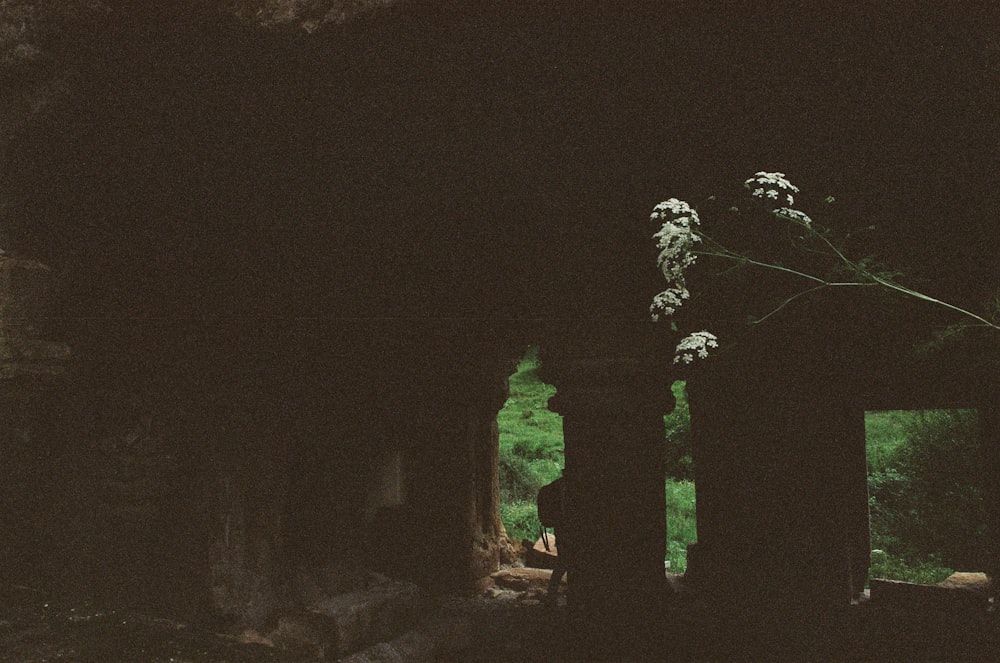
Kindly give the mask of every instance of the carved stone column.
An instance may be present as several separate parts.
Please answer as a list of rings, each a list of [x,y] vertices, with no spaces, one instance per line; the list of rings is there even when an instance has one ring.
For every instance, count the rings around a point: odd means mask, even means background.
[[[568,502],[566,524],[558,531],[561,552],[567,556],[570,605],[601,619],[606,624],[629,619],[665,598],[666,588],[663,563],[666,549],[664,478],[665,445],[663,416],[674,408],[670,377],[656,356],[640,356],[650,349],[620,330],[606,330],[582,343],[571,337],[568,343],[549,352],[543,347],[542,368],[545,378],[556,386],[558,393],[549,400],[549,408],[563,417]]]

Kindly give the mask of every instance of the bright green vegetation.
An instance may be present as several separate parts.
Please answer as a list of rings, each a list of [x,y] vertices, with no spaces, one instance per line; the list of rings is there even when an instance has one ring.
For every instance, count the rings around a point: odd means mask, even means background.
[[[869,464],[869,499],[873,553],[871,576],[921,583],[933,583],[945,579],[954,570],[981,570],[983,556],[979,547],[984,539],[985,525],[975,411],[966,410],[872,412],[866,415],[866,433]]]
[[[665,486],[667,533],[667,545],[666,558],[670,563],[670,572],[685,573],[687,545],[697,540],[694,474],[691,446],[690,418],[684,382],[676,381],[672,389],[676,402],[673,412],[664,418],[666,447],[666,479]]]
[[[909,426],[913,421],[916,413],[912,411],[895,410],[897,411],[882,411],[866,413],[865,419],[867,455],[869,467],[869,474],[885,471],[892,466],[898,453],[906,444]]]
[[[501,499],[500,515],[509,537],[516,540],[525,539],[536,540],[540,531],[535,501],[539,487],[554,480],[561,474],[563,442],[561,417],[547,409],[548,398],[555,394],[555,388],[539,380],[537,350],[533,347],[519,364],[517,372],[509,378],[509,397],[505,406],[498,414],[500,456],[499,461],[499,476]]]
[[[922,583],[939,582],[955,570],[976,570],[982,567],[980,547],[984,531],[975,412],[955,410],[916,412],[910,411],[869,412],[866,416],[866,426],[872,542],[872,576]],[[511,539],[536,539],[540,530],[535,503],[538,488],[559,477],[563,464],[562,418],[547,409],[547,401],[556,391],[538,378],[539,359],[536,350],[530,350],[510,379],[510,398],[499,414],[501,518]],[[689,412],[683,382],[673,385],[678,407],[664,421],[667,456],[665,495],[668,540],[666,554],[671,571],[681,573],[686,570],[686,546],[697,538]]]
[[[555,392],[555,388],[542,382],[538,376],[539,361],[536,349],[531,349],[520,363],[516,373],[510,377],[510,393],[507,403],[497,416],[500,438],[499,474],[501,497],[500,515],[509,537],[516,540],[537,538],[540,529],[535,502],[538,488],[558,478],[563,466],[563,442],[561,417],[547,409],[547,401]],[[665,418],[665,432],[668,442],[668,478],[666,482],[666,496],[668,535],[666,558],[670,560],[672,572],[683,572],[686,566],[686,544],[696,539],[696,531],[688,414],[683,383],[676,383],[673,390],[679,404],[673,414]]]
[[[695,507],[695,487],[693,481],[668,478],[666,482],[667,545],[666,558],[670,563],[670,573],[684,573],[686,569],[686,552],[687,544],[697,540],[696,516]]]

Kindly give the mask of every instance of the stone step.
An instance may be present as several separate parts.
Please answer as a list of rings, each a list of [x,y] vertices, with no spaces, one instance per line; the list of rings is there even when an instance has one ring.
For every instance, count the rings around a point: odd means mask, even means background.
[[[553,571],[548,569],[525,567],[519,568],[503,569],[493,573],[490,577],[497,586],[503,589],[518,591],[538,591],[547,590]],[[568,578],[564,575],[561,579],[561,585],[565,586]]]
[[[526,550],[525,565],[529,567],[545,569],[554,569],[558,560],[558,550],[555,534],[547,534],[547,536],[538,538],[531,548]],[[549,545],[546,549],[546,541]]]
[[[437,658],[437,643],[431,636],[422,631],[414,630],[407,632],[391,641],[378,643],[361,651],[340,659],[339,663],[433,663]]]
[[[426,600],[421,589],[412,583],[384,580],[362,590],[345,593],[323,599],[301,612],[282,616],[277,627],[268,637],[276,645],[326,660],[341,658],[381,643],[393,642],[395,638],[414,629],[426,609]]]

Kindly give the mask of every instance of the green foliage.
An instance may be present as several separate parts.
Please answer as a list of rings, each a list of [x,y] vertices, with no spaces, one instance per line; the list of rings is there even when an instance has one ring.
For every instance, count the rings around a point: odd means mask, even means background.
[[[980,449],[975,412],[966,410],[920,412],[919,423],[911,427],[909,443],[899,454],[900,472],[910,478],[905,506],[910,518],[896,525],[901,537],[912,542],[917,549],[928,552],[938,552],[946,564],[972,571],[983,564],[981,545],[985,538],[985,517],[983,504]]]
[[[515,453],[509,451],[501,454],[499,460],[499,481],[503,503],[533,500],[538,489],[542,485],[536,472],[529,461]]]
[[[975,413],[967,410],[939,410],[935,411],[870,413],[866,417],[869,462],[869,492],[873,553],[872,575],[916,582],[935,582],[947,576],[951,568],[974,570],[983,566],[981,544],[985,530],[981,485],[979,445]]]
[[[538,379],[538,352],[532,348],[519,364],[517,372],[510,378],[510,397],[498,416],[500,439],[499,475],[501,498],[500,515],[510,538],[535,540],[540,530],[535,501],[538,489],[559,476],[563,462],[563,442],[561,418],[547,409],[547,402],[556,389]],[[695,509],[695,493],[692,478],[690,419],[683,382],[677,382],[672,387],[678,406],[664,421],[668,461],[667,466],[669,478],[665,480],[665,493],[668,534],[666,557],[671,563],[671,571],[681,573],[686,569],[686,545],[697,539]]]
[[[512,453],[530,461],[551,461],[560,466],[563,446],[561,417],[547,409],[547,401],[555,392],[555,388],[542,382],[538,377],[538,367],[537,350],[531,350],[519,365],[518,370],[509,380],[510,391],[508,401],[498,415],[501,453]],[[542,472],[553,479],[559,474],[550,466]]]
[[[500,438],[499,477],[501,500],[500,516],[509,536],[514,539],[536,539],[540,530],[535,502],[539,488],[560,476],[562,466],[563,441],[561,417],[547,409],[547,401],[555,392],[555,388],[541,381],[538,376],[539,361],[536,348],[532,348],[521,361],[516,372],[509,379],[509,399],[497,417]]]
[[[666,479],[665,486],[667,529],[667,544],[666,557],[670,562],[670,571],[674,573],[683,573],[686,569],[686,553],[688,543],[698,540],[697,536],[694,482],[689,480]]]
[[[978,443],[974,413],[966,411],[894,412],[869,413],[866,417],[869,466],[869,487],[872,530],[872,576],[924,583],[938,582],[950,574],[952,568],[974,570],[982,566],[977,549],[983,533],[982,495],[979,486]],[[562,418],[547,409],[547,402],[556,390],[539,380],[537,352],[527,354],[510,380],[510,398],[498,416],[500,447],[501,518],[511,538],[535,540],[540,529],[535,502],[538,489],[559,476],[563,462]],[[685,572],[687,544],[697,539],[689,411],[683,382],[676,382],[673,388],[678,407],[664,419],[666,454],[665,502],[668,533],[666,556],[673,572]]]
[[[667,546],[666,557],[670,562],[670,571],[674,573],[685,573],[687,545],[697,539],[694,475],[690,418],[685,382],[677,381],[671,386],[676,402],[675,410],[664,418],[666,447],[666,475],[665,488],[667,531]]]
[[[871,558],[870,577],[898,580],[922,584],[932,584],[940,582],[952,574],[953,570],[943,566],[939,556],[931,555],[924,559],[914,559],[910,560],[902,557],[892,556],[882,549],[872,549]]]
[[[675,409],[668,415],[664,417],[666,447],[666,476],[681,480],[693,480],[694,474],[690,425],[690,415],[687,401],[685,381],[676,381],[671,388],[676,401]]]
[[[865,421],[866,428],[867,454],[870,476],[883,472],[895,463],[899,449],[906,445],[908,434],[907,430],[915,416],[915,412],[905,411],[884,411],[867,413]]]
[[[508,537],[514,540],[520,540],[527,539],[532,541],[536,540],[540,533],[541,527],[537,514],[537,510],[534,499],[508,502],[502,500],[500,508],[500,516],[507,532]]]

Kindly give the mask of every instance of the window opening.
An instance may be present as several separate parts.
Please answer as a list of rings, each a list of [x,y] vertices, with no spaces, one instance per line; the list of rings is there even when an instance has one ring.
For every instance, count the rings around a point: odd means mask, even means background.
[[[938,583],[957,571],[974,571],[983,567],[983,545],[986,530],[981,471],[980,438],[975,410],[956,409],[952,410],[902,410],[867,412],[865,416],[870,520],[872,545],[870,577],[924,584]]]

